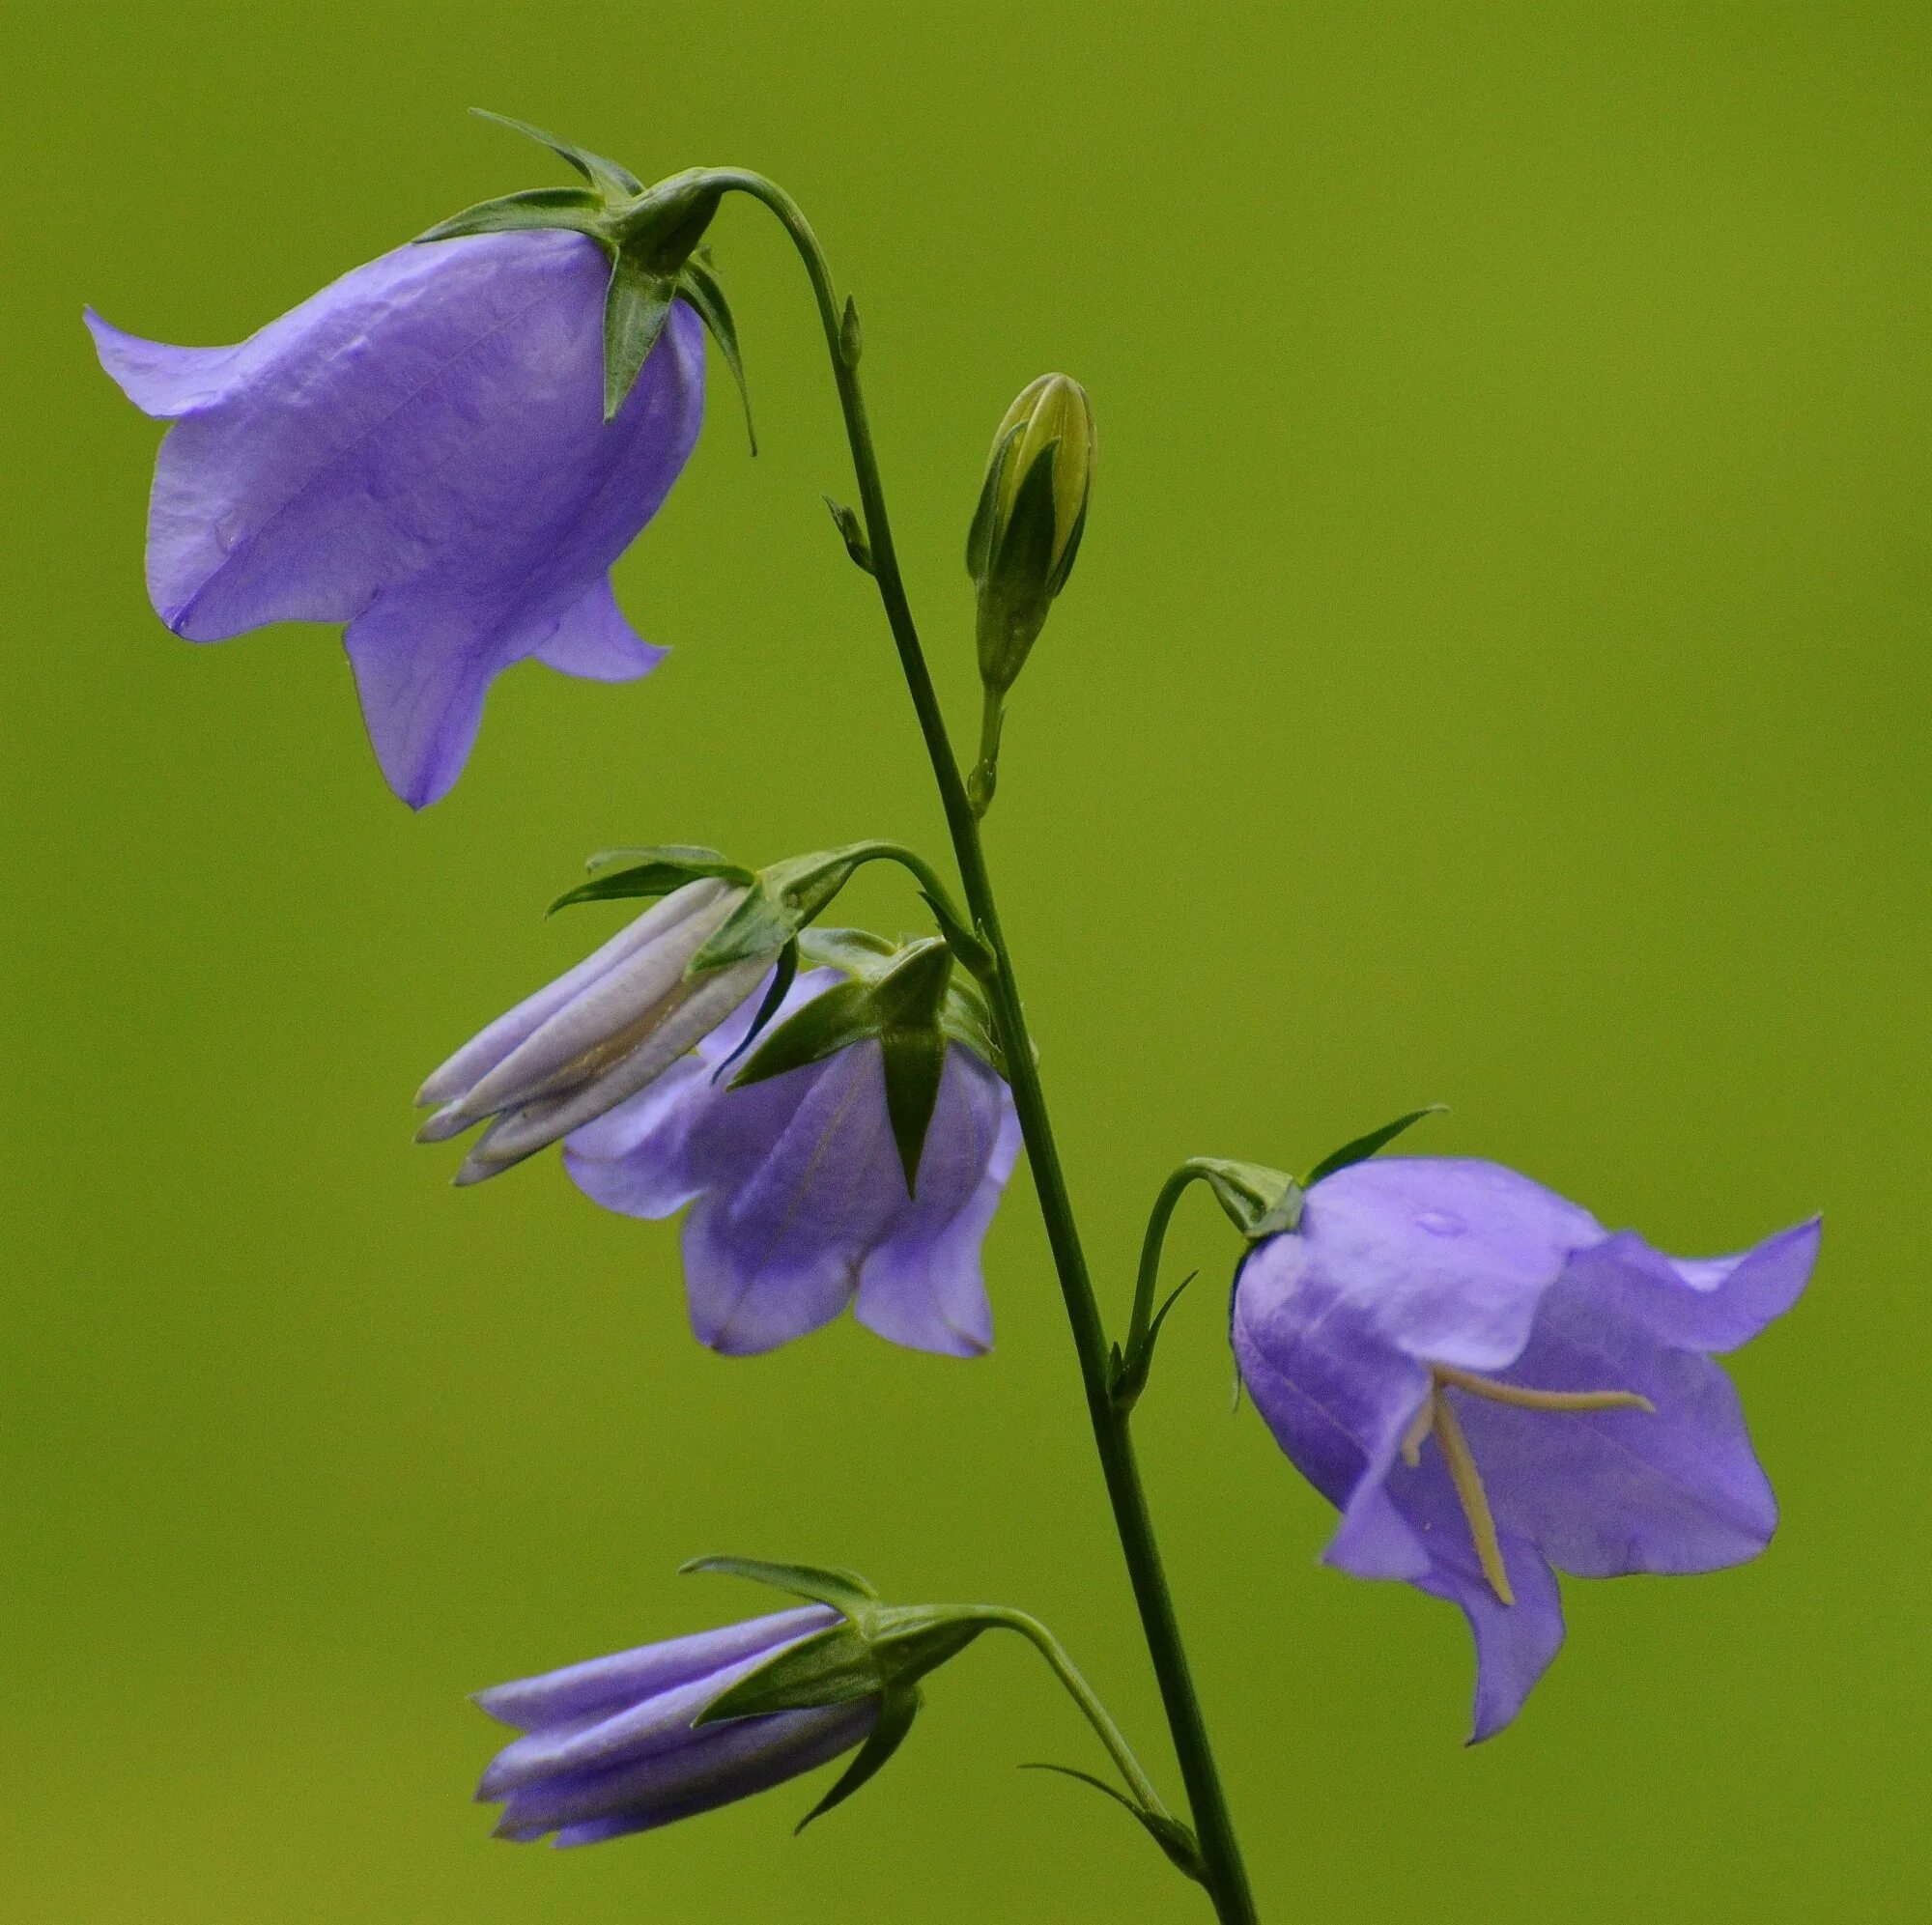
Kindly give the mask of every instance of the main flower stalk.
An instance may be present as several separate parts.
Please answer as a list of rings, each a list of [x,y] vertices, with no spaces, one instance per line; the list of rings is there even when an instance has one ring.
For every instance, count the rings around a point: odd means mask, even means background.
[[[1209,1893],[1222,1925],[1257,1925],[1258,1916],[1188,1664],[1133,1447],[1127,1411],[1118,1406],[1111,1391],[1107,1342],[1069,1197],[976,815],[953,750],[900,574],[858,370],[861,349],[857,318],[849,302],[841,309],[823,249],[798,204],[775,183],[749,170],[720,169],[709,177],[722,189],[745,192],[764,205],[784,225],[806,267],[821,316],[851,451],[874,576],[934,775],[971,916],[994,961],[988,991],[1071,1331],[1103,1477],[1188,1798]]]

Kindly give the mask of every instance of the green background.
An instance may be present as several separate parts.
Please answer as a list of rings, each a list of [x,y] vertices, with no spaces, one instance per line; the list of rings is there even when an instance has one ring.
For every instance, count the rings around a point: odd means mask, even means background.
[[[759,1362],[713,1358],[686,1334],[672,1232],[597,1212],[549,1160],[470,1194],[409,1136],[420,1074],[617,920],[537,915],[596,846],[705,839],[758,860],[875,832],[940,845],[938,818],[880,618],[817,498],[851,490],[813,317],[778,231],[742,202],[713,231],[746,337],[765,450],[752,463],[725,391],[681,488],[617,574],[626,608],[675,655],[649,683],[612,690],[526,669],[504,678],[454,796],[414,818],[378,781],[331,635],[294,629],[197,650],[165,635],[141,591],[143,506],[156,437],[94,367],[79,305],[170,341],[228,342],[471,199],[562,177],[465,106],[526,114],[655,174],[703,160],[763,167],[806,202],[865,314],[869,389],[911,582],[954,715],[971,724],[970,598],[958,555],[987,439],[1010,394],[1049,366],[1090,383],[1104,463],[1082,562],[1020,689],[991,840],[1077,1198],[1117,1315],[1148,1198],[1180,1155],[1215,1151],[1297,1165],[1419,1100],[1454,1103],[1421,1147],[1506,1159],[1673,1250],[1729,1250],[1822,1206],[1827,1256],[1800,1311],[1734,1363],[1785,1520],[1759,1565],[1706,1579],[1569,1586],[1572,1641],[1514,1730],[1464,1751],[1470,1652],[1453,1611],[1315,1568],[1331,1516],[1230,1399],[1219,1298],[1234,1246],[1207,1203],[1187,1205],[1173,1260],[1207,1275],[1175,1321],[1140,1430],[1183,1619],[1269,1920],[1919,1919],[1927,1914],[1926,749],[1932,582],[1926,236],[1932,18],[1923,7],[807,6],[599,10],[110,3],[70,15],[11,10],[5,49],[6,262],[6,1285],[0,1330],[0,1586],[10,1733],[0,1912],[24,1922],[531,1924],[670,1918],[1197,1920],[1205,1910],[1118,1812],[1016,1762],[1097,1756],[1024,1650],[982,1647],[933,1682],[928,1720],[865,1798],[794,1843],[805,1785],[629,1844],[567,1854],[497,1846],[467,1794],[494,1741],[469,1689],[762,1607],[756,1593],[672,1571],[710,1548],[851,1563],[901,1599],[975,1594],[1031,1606],[1059,1629],[1172,1785],[1030,1192],[1018,1181],[988,1244],[999,1348],[973,1367],[895,1351],[847,1323]],[[907,897],[868,880],[851,912],[896,926]]]

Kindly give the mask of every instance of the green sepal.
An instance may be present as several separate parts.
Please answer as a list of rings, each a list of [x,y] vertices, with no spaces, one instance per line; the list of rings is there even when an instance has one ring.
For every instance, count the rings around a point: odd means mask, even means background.
[[[613,245],[636,260],[645,270],[676,278],[691,263],[723,197],[723,189],[707,170],[694,167],[664,179],[611,212],[608,229]]]
[[[419,244],[482,234],[545,229],[563,229],[600,238],[606,208],[597,195],[583,188],[558,187],[520,191],[481,202],[442,221],[415,238]]]
[[[1151,1812],[1112,1785],[1085,1770],[1050,1763],[1031,1763],[1018,1769],[1048,1771],[1081,1782],[1107,1797],[1131,1814],[1156,1842],[1172,1863],[1188,1878],[1206,1886],[1208,1879],[1195,1832],[1184,1823],[1172,1817]]]
[[[1025,421],[1016,421],[1000,439],[990,459],[968,534],[966,552],[967,573],[977,582],[983,582],[990,574],[997,505],[1006,467],[1016,442],[1025,430]]]
[[[603,315],[604,404],[603,418],[607,424],[619,413],[648,355],[663,331],[679,290],[678,277],[643,267],[628,250],[619,250],[612,258]]]
[[[482,108],[470,108],[471,115],[506,128],[551,150],[599,190],[605,202],[613,206],[643,191],[643,184],[621,165],[564,140],[529,123]]]
[[[679,278],[678,293],[698,315],[724,357],[739,390],[752,455],[757,454],[757,441],[749,390],[734,317],[720,280],[710,266],[707,250],[700,248],[687,261]]]
[[[1389,1143],[1418,1122],[1433,1115],[1447,1113],[1448,1105],[1437,1102],[1409,1113],[1343,1146],[1317,1164],[1303,1180],[1304,1189],[1352,1164],[1371,1158]]]
[[[859,517],[853,509],[826,495],[824,499],[850,559],[868,576],[876,573],[868,543]]]
[[[694,1721],[696,1727],[745,1717],[833,1706],[902,1690],[962,1651],[991,1626],[989,1620],[972,1606],[888,1606],[863,1602],[855,1615],[784,1648],[704,1707]]]
[[[893,966],[901,953],[901,946],[869,931],[836,927],[809,929],[800,939],[803,958],[808,965],[833,967],[859,980],[872,982]],[[987,1004],[979,983],[955,971],[950,977],[940,1015],[940,1026],[951,1039],[967,1047],[1004,1078],[1007,1074],[1006,1058],[995,1034]],[[935,914],[944,931],[951,920],[935,908]],[[979,939],[965,932],[965,942],[977,946]],[[959,953],[949,930],[946,941]],[[980,950],[990,968],[990,951]]]
[[[862,1575],[842,1569],[766,1561],[727,1555],[708,1555],[690,1560],[680,1567],[678,1574],[716,1574],[736,1576],[832,1607],[850,1617],[876,1605],[879,1595]]]
[[[868,985],[856,980],[836,985],[810,1002],[771,1033],[733,1080],[733,1088],[750,1086],[824,1060],[878,1033]]]
[[[551,903],[547,914],[582,903],[665,895],[696,879],[718,878],[748,886],[756,880],[754,872],[733,863],[716,850],[685,844],[604,851],[591,858],[585,867],[599,871],[592,880],[570,890]]]
[[[794,1835],[852,1796],[889,1762],[908,1734],[923,1704],[923,1696],[916,1685],[900,1691],[889,1693],[883,1701],[873,1729],[833,1787],[798,1823]]]
[[[1240,1161],[1213,1158],[1193,1158],[1188,1164],[1208,1184],[1236,1228],[1251,1243],[1298,1227],[1304,1192],[1294,1178],[1268,1167]]]
[[[859,858],[844,848],[787,859],[758,871],[749,893],[693,959],[686,973],[693,977],[730,963],[762,955],[772,955],[792,940],[836,897],[859,864]]]
[[[995,592],[1045,599],[1051,592],[1047,582],[1053,571],[1053,550],[1056,534],[1054,467],[1061,441],[1057,438],[1043,443],[1019,484],[996,552],[990,557],[989,581]]]
[[[765,994],[743,1038],[713,1073],[714,1082],[754,1043],[778,1013],[797,977],[799,966],[799,945],[793,940],[781,952]]]

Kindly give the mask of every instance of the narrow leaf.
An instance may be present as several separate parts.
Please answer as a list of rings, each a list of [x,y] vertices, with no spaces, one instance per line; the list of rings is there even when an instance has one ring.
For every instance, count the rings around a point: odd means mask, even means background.
[[[620,410],[668,319],[677,286],[675,278],[644,270],[621,251],[614,258],[604,309],[605,421],[611,422]]]
[[[1324,1158],[1310,1171],[1303,1187],[1308,1187],[1345,1168],[1372,1157],[1385,1146],[1416,1123],[1433,1115],[1447,1113],[1448,1105],[1437,1103],[1425,1106],[1347,1144]]]
[[[641,859],[609,870],[565,892],[551,904],[547,914],[582,903],[666,895],[695,880],[713,877],[748,885],[754,879],[752,873],[711,851],[668,849],[631,852]]]
[[[908,1735],[922,1704],[922,1694],[914,1687],[886,1696],[875,1727],[838,1781],[798,1824],[794,1835],[851,1797],[887,1764]]]
[[[824,499],[851,560],[867,575],[876,574],[868,544],[859,518],[854,510],[826,495]]]
[[[910,1196],[917,1196],[916,1184],[923,1147],[942,1082],[948,1042],[943,1031],[936,1029],[889,1029],[880,1033],[888,1112]]]
[[[679,1568],[679,1574],[716,1574],[737,1576],[825,1604],[849,1615],[877,1601],[877,1593],[862,1575],[844,1569],[758,1560],[727,1555],[707,1555],[688,1561]]]
[[[598,236],[603,208],[596,195],[579,187],[555,187],[522,191],[481,202],[440,222],[415,238],[419,244],[482,234],[545,229],[563,229]]]
[[[549,149],[598,188],[607,202],[622,201],[642,191],[642,182],[620,165],[546,131],[526,122],[481,108],[470,108],[472,115],[520,134]]]
[[[733,1080],[733,1088],[747,1087],[824,1060],[876,1033],[876,1020],[871,1007],[869,986],[858,980],[838,984],[811,1001],[772,1032]]]
[[[699,316],[726,362],[740,394],[752,455],[757,454],[757,439],[735,322],[721,282],[706,261],[694,254],[682,270],[679,292]]]
[[[1187,1877],[1206,1885],[1206,1873],[1195,1835],[1191,1828],[1178,1819],[1150,1812],[1115,1787],[1087,1771],[1051,1763],[1032,1763],[1020,1766],[1022,1769],[1049,1771],[1077,1781],[1097,1791],[1130,1813],[1157,1843],[1173,1864]]]
[[[778,1012],[796,978],[799,967],[799,949],[796,941],[787,944],[781,952],[765,995],[744,1037],[714,1072],[712,1080],[715,1084],[734,1062],[749,1050]]]
[[[692,1723],[696,1728],[751,1717],[855,1702],[882,1692],[888,1681],[867,1638],[849,1622],[840,1622],[783,1649],[703,1707]]]

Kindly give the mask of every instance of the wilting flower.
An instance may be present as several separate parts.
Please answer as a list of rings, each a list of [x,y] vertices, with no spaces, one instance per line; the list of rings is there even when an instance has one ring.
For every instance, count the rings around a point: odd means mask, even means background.
[[[1242,1376],[1281,1448],[1344,1515],[1323,1560],[1357,1576],[1405,1580],[1463,1609],[1479,1657],[1473,1738],[1484,1739],[1511,1721],[1565,1634],[1553,1567],[1578,1576],[1700,1572],[1739,1564],[1762,1551],[1777,1521],[1774,1496],[1752,1451],[1733,1387],[1709,1354],[1738,1347],[1791,1306],[1807,1282],[1820,1237],[1814,1219],[1735,1257],[1699,1260],[1665,1258],[1633,1232],[1609,1233],[1586,1211],[1508,1169],[1483,1161],[1387,1158],[1348,1167],[1310,1188],[1298,1229],[1256,1245],[1236,1278],[1232,1335]]]
[[[474,1700],[489,1715],[525,1734],[499,1751],[478,1785],[477,1800],[503,1804],[496,1835],[527,1843],[554,1832],[559,1848],[589,1844],[662,1826],[772,1788],[862,1743],[878,1720],[879,1699],[871,1697],[828,1707],[744,1717],[695,1729],[694,1722],[710,1704],[779,1652],[839,1622],[838,1612],[814,1604],[592,1660],[482,1692]]]
[[[703,411],[703,327],[690,307],[678,303],[618,416],[605,426],[602,321],[609,268],[596,243],[582,234],[552,230],[489,234],[400,248],[349,273],[236,347],[192,349],[141,340],[87,315],[103,366],[143,411],[173,422],[157,460],[149,524],[148,587],[167,627],[194,641],[216,640],[284,619],[342,623],[371,741],[390,786],[413,807],[439,799],[462,771],[494,676],[531,656],[566,673],[613,682],[645,674],[664,653],[638,638],[615,605],[607,572],[663,502],[695,443]]]
[[[910,1347],[961,1356],[980,1355],[991,1345],[991,1322],[980,1257],[981,1242],[1017,1155],[1020,1133],[1005,1081],[971,1049],[950,1040],[914,1189],[910,1191],[888,1110],[881,1045],[870,1038],[768,1080],[734,1089],[722,1065],[741,1042],[752,1013],[748,1009],[702,1039],[681,1070],[570,1135],[565,1167],[586,1194],[614,1211],[660,1219],[692,1203],[681,1237],[693,1328],[702,1343],[728,1355],[758,1353],[824,1325],[851,1305],[858,1319],[879,1335]],[[840,979],[822,969],[799,977],[780,1013],[789,1015]]]
[[[688,883],[659,902],[573,969],[490,1025],[430,1076],[415,1097],[418,1106],[440,1105],[418,1132],[418,1141],[442,1141],[492,1118],[454,1178],[465,1185],[495,1175],[631,1098],[690,1060],[687,1053],[750,997],[772,969],[770,955],[749,959],[689,977],[687,966],[746,894],[744,888],[710,878]]]

